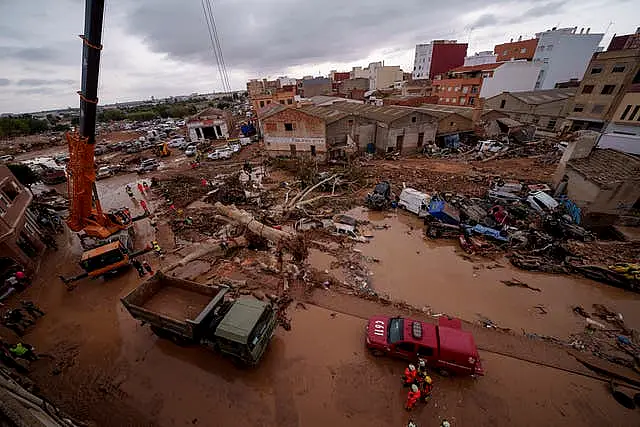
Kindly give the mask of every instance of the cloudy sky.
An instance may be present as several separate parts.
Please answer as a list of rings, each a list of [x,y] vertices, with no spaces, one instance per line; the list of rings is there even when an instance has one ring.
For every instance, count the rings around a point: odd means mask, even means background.
[[[494,45],[519,36],[530,39],[536,32],[554,27],[590,27],[592,32],[606,32],[602,45],[606,45],[614,33],[622,34],[634,32],[637,25],[635,0],[449,0],[443,1],[401,0],[214,0],[214,11],[232,87],[241,90],[248,78],[327,74],[330,69],[346,70],[355,65],[367,65],[370,61],[384,60],[387,65],[400,65],[407,71],[412,70],[414,44],[441,38],[456,39],[469,43],[469,52],[492,50]],[[99,96],[101,104],[217,90],[222,88],[213,56],[200,0],[106,0]],[[23,112],[79,105],[76,92],[80,85],[81,42],[77,35],[83,32],[84,0],[0,0],[0,112]]]

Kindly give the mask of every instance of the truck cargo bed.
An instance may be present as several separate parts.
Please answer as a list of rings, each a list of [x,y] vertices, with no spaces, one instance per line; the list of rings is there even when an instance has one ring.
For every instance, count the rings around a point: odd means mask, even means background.
[[[228,288],[224,286],[208,286],[186,280],[169,277],[159,272],[141,284],[121,300],[125,307],[135,319],[147,323],[168,333],[189,339],[196,339],[196,330],[212,312],[223,300]]]

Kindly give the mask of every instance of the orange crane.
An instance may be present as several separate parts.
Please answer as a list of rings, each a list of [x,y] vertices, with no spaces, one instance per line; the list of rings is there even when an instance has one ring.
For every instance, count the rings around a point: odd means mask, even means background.
[[[93,248],[84,252],[80,264],[85,272],[72,278],[61,278],[66,284],[87,276],[96,277],[129,266],[129,259],[149,251],[132,252],[133,245],[130,238],[133,234],[132,223],[137,220],[145,218],[146,214],[133,219],[126,208],[108,212],[103,211],[98,195],[96,185],[94,161],[95,135],[98,97],[97,97],[100,55],[102,47],[101,43],[104,8],[104,0],[86,0],[85,9],[85,24],[84,35],[79,36],[83,41],[82,79],[80,94],[80,116],[79,131],[66,134],[69,149],[68,178],[68,194],[70,199],[69,216],[66,221],[70,229],[76,232],[84,232],[85,236],[93,238],[96,243]]]

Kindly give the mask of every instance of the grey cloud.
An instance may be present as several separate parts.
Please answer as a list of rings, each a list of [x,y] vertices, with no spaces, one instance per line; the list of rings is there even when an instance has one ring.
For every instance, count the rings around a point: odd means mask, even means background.
[[[495,25],[499,23],[500,19],[496,15],[489,13],[479,16],[474,22],[470,24],[470,29],[478,29]]]
[[[10,84],[10,80],[5,78],[0,78],[0,86],[8,86]]]
[[[70,85],[76,83],[72,80],[66,79],[52,79],[48,80],[42,79],[22,79],[17,82],[17,86],[38,86],[61,85]]]
[[[262,0],[218,1],[213,6],[227,68],[266,72],[285,69],[290,66],[328,62],[349,62],[365,57],[377,48],[411,48],[412,40],[427,41],[449,34],[461,10],[472,9],[474,4],[468,0],[454,0],[432,4],[427,8],[422,0],[405,0],[402,7],[386,0],[354,0],[347,2],[340,0],[308,1],[283,0],[274,3]],[[141,0],[132,5],[125,22],[128,31],[141,37],[153,51],[169,54],[173,59],[214,64],[209,38],[200,2],[178,2],[166,0]],[[505,1],[495,0],[490,4],[498,4]]]
[[[549,15],[553,15],[561,13],[563,9],[567,2],[567,0],[561,0],[559,1],[553,1],[549,2],[539,5],[537,5],[525,11],[522,15],[522,17],[541,17]]]
[[[59,49],[55,47],[35,47],[19,48],[11,46],[0,46],[0,56],[7,60],[11,60],[19,62],[29,62],[41,64],[68,64],[71,59],[76,56],[75,52],[71,52],[67,49]]]
[[[38,87],[36,88],[24,89],[16,90],[15,92],[16,94],[27,95],[49,95],[59,93],[59,92],[53,89],[46,87]]]

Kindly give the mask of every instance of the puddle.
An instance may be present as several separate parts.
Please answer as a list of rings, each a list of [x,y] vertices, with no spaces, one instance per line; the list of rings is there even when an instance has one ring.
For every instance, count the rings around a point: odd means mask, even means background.
[[[534,273],[516,269],[504,258],[496,262],[504,268],[494,268],[496,261],[485,259],[471,261],[461,257],[463,253],[455,240],[431,240],[423,237],[422,220],[404,212],[369,212],[365,209],[358,208],[346,213],[359,219],[372,221],[371,227],[367,227],[367,234],[374,235],[369,244],[357,244],[363,255],[377,258],[381,262],[369,264],[369,268],[374,274],[367,279],[371,287],[378,292],[389,295],[393,299],[405,301],[420,308],[427,307],[472,321],[478,320],[478,314],[487,317],[501,326],[511,328],[518,332],[522,330],[565,338],[571,333],[583,330],[585,320],[572,312],[572,306],[580,305],[590,312],[593,303],[599,303],[623,314],[628,325],[635,328],[640,327],[640,295],[628,292],[593,281],[573,276]],[[538,293],[527,289],[505,286],[501,281],[516,279],[542,290]],[[388,224],[389,229],[376,229],[375,225]],[[545,308],[547,315],[537,309],[538,304]]]

